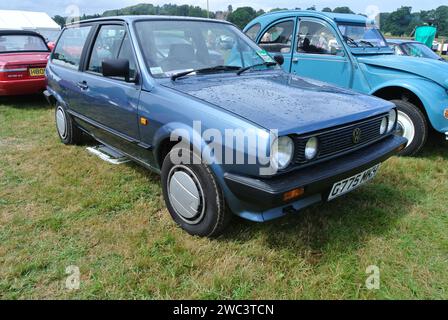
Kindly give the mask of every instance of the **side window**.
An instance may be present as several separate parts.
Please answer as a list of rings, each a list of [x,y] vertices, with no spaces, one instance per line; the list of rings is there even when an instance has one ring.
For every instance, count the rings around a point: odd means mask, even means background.
[[[269,28],[263,35],[259,43],[260,47],[271,53],[287,53],[291,52],[292,36],[293,31],[294,27],[294,20],[288,20],[276,24]]]
[[[117,58],[125,36],[126,32],[125,27],[120,25],[111,25],[107,26],[102,26],[95,40],[92,50],[88,66],[88,70],[97,73],[102,73],[102,62],[107,59],[115,59]]]
[[[404,55],[404,52],[400,49],[399,45],[394,45],[396,46],[392,46],[392,49],[394,49],[396,55]]]
[[[257,23],[248,29],[245,33],[246,35],[254,41],[255,41],[258,34],[260,30],[261,26],[259,23]]]
[[[119,59],[125,59],[129,60],[130,72],[130,78],[129,76],[130,81],[131,81],[135,80],[137,71],[135,57],[133,51],[131,42],[129,38],[128,34],[126,34],[118,56]]]
[[[80,62],[83,49],[89,33],[91,29],[91,26],[86,26],[84,27],[76,27],[65,29],[58,42],[52,56],[52,62],[56,64],[60,65],[74,69],[78,69]]]
[[[298,46],[297,51],[304,53],[316,54],[337,55],[339,50],[342,48],[336,37],[335,33],[326,26],[321,23],[312,21],[302,21],[299,26],[298,41]]]
[[[124,26],[120,25],[106,25],[101,27],[95,40],[92,50],[88,67],[88,71],[102,74],[102,62],[106,59],[117,59],[117,58],[129,60],[130,72],[129,80],[131,81],[135,80],[136,74],[136,63],[132,48],[132,44]],[[122,79],[116,78],[119,80],[124,80]]]

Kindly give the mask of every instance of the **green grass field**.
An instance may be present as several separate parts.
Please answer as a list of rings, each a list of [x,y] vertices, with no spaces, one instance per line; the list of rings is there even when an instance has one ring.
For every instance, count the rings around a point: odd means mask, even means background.
[[[175,226],[165,208],[158,177],[133,164],[114,166],[86,153],[85,146],[67,147],[59,142],[54,126],[53,111],[41,98],[1,99],[0,104],[0,299],[52,298],[111,299],[161,299],[165,298],[246,299],[274,298],[283,299],[415,299],[419,298],[448,299],[448,214],[447,210],[448,144],[441,139],[432,140],[417,158],[392,158],[383,165],[377,178],[371,183],[331,203],[320,204],[301,213],[268,223],[258,224],[235,218],[228,232],[219,239],[211,240],[191,237]],[[69,291],[65,286],[66,278],[65,269],[71,265],[80,267],[81,282],[79,290]],[[369,264],[380,267],[380,290],[368,290],[365,285]]]

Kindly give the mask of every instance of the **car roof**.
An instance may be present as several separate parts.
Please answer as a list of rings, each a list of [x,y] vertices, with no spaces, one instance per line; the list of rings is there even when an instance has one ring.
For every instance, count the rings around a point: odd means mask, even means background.
[[[43,38],[42,35],[36,32],[29,30],[16,30],[10,29],[12,30],[0,30],[0,36],[9,35],[24,35],[37,36]]]
[[[341,22],[361,24],[369,23],[375,21],[372,19],[370,19],[362,15],[352,14],[345,14],[337,13],[323,12],[312,10],[279,10],[281,11],[276,11],[264,14],[263,17],[274,15],[280,16],[285,15],[290,15],[291,13],[296,14],[301,14],[309,16],[319,16],[328,18],[337,22]]]
[[[145,20],[155,20],[178,21],[198,21],[220,23],[232,25],[231,23],[226,21],[206,18],[192,17],[178,16],[156,15],[126,15],[124,16],[118,16],[104,17],[92,19],[84,20],[77,22],[71,23],[66,26],[72,26],[80,24],[84,24],[97,22],[114,21],[121,21],[126,22],[130,24],[136,21]]]

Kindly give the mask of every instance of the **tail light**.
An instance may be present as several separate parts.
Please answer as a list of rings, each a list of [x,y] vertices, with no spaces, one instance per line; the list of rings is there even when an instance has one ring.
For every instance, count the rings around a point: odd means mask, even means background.
[[[29,77],[28,76],[28,68],[27,66],[19,65],[7,65],[9,66],[0,67],[0,80],[18,80]]]

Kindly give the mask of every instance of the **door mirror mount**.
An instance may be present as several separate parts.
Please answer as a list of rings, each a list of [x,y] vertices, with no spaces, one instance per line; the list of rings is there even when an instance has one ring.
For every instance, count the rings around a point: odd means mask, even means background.
[[[276,54],[273,58],[279,65],[283,65],[284,63],[284,56],[280,54]]]
[[[342,57],[345,57],[345,52],[343,48],[341,47],[331,47],[331,53],[334,55]]]
[[[102,72],[103,76],[108,77],[123,77],[127,83],[130,79],[130,73],[129,60],[125,59],[105,59],[102,63]]]

